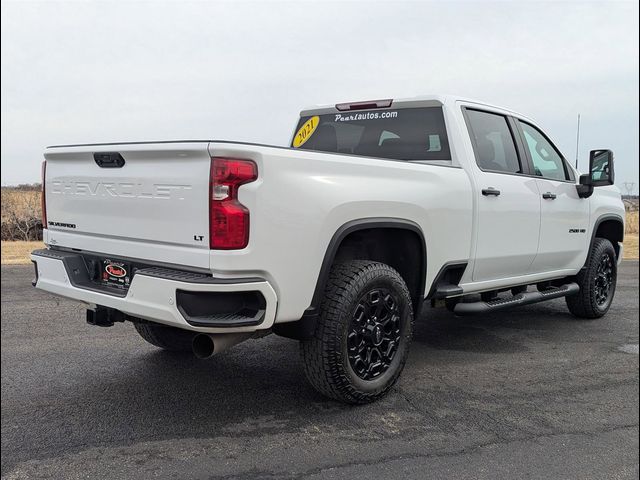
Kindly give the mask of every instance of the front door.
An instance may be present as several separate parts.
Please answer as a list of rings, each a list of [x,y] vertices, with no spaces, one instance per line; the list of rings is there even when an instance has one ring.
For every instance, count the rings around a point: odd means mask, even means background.
[[[588,249],[589,239],[589,200],[580,198],[577,193],[574,174],[560,153],[545,135],[537,127],[519,120],[517,122],[524,145],[535,175],[540,178],[536,180],[541,196],[541,226],[538,253],[532,265],[532,273],[552,272],[556,270],[580,268],[584,262],[584,252]]]

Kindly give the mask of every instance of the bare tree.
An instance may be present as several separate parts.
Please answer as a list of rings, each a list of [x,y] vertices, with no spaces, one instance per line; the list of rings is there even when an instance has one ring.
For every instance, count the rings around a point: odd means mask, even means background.
[[[41,211],[40,200],[40,192],[9,189],[3,188],[1,200],[2,214],[2,236],[3,240],[38,240],[38,229],[40,222]]]

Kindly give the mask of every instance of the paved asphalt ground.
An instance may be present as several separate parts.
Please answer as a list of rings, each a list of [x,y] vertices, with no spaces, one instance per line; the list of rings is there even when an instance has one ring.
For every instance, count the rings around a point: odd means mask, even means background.
[[[199,361],[188,355],[170,355],[146,344],[128,323],[105,329],[85,325],[83,307],[31,288],[32,267],[2,266],[2,386],[2,478],[145,478],[154,476],[180,478],[450,478],[638,478],[638,266],[637,262],[623,262],[614,306],[603,320],[582,322],[568,315],[563,299],[491,316],[456,319],[443,310],[429,310],[417,325],[409,361],[398,384],[386,398],[370,406],[350,407],[322,398],[306,382],[299,361],[297,343],[273,336],[247,342],[209,361]]]

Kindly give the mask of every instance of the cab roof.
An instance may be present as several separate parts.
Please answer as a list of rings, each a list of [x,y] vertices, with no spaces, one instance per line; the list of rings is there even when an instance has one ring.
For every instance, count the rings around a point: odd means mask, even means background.
[[[345,111],[381,108],[399,108],[416,107],[439,106],[453,106],[458,103],[477,105],[511,115],[526,119],[528,117],[511,109],[492,104],[487,102],[449,94],[433,94],[420,96],[394,99],[373,100],[346,102],[342,102],[335,104],[314,105],[303,109],[300,114],[302,116],[307,116],[311,114],[320,114],[337,113]],[[355,108],[348,108],[349,105],[355,106]]]

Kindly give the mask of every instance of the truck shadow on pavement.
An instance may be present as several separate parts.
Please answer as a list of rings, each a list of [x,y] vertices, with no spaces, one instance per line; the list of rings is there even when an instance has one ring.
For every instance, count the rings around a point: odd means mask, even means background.
[[[526,342],[536,339],[543,339],[548,334],[548,342],[558,338],[558,333],[562,337],[566,334],[572,335],[575,328],[576,319],[567,312],[558,311],[558,301],[555,308],[550,308],[546,305],[537,305],[499,312],[489,315],[480,315],[465,317],[457,317],[443,308],[426,308],[415,324],[412,351],[422,346],[429,349],[479,353],[513,353],[529,351]]]
[[[248,341],[220,355],[204,361],[196,359],[192,355],[164,352],[137,342],[139,348],[119,360],[105,358],[99,371],[87,370],[82,378],[76,378],[71,400],[82,412],[73,418],[97,418],[105,410],[105,400],[109,405],[109,423],[116,432],[124,428],[143,436],[145,431],[156,436],[162,432],[169,436],[181,435],[198,436],[214,432],[231,435],[237,433],[238,425],[250,420],[251,425],[240,427],[244,434],[261,434],[288,426],[303,425],[322,420],[328,411],[344,412],[354,408],[323,398],[307,384],[301,364],[297,342],[273,336],[261,339]],[[569,315],[540,311],[539,307],[528,311],[464,319],[454,317],[447,312],[433,311],[416,322],[414,341],[407,368],[413,374],[429,373],[433,366],[447,361],[453,353],[459,366],[477,362],[477,354],[514,354],[530,351],[527,343],[541,338],[548,343],[571,334],[572,319]],[[372,405],[357,408],[376,411],[393,399],[393,392],[387,399]],[[424,380],[420,388],[429,389],[428,380]],[[71,396],[67,390],[53,395]]]

